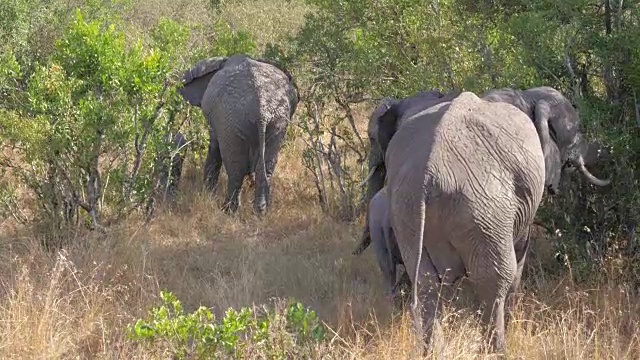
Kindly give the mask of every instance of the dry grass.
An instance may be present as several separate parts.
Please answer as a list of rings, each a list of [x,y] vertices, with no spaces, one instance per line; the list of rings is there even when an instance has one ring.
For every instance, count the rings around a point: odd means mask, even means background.
[[[371,359],[408,358],[415,343],[409,317],[392,311],[383,298],[382,282],[371,249],[359,258],[350,254],[359,236],[360,224],[338,223],[323,215],[316,204],[311,182],[298,160],[300,149],[297,143],[289,145],[281,161],[274,187],[274,207],[264,220],[252,216],[250,208],[251,189],[243,193],[244,203],[237,217],[224,216],[218,209],[221,194],[212,197],[200,191],[200,172],[190,168],[182,185],[181,196],[173,209],[167,208],[145,229],[134,218],[102,239],[88,233],[73,239],[72,244],[57,252],[44,252],[30,232],[6,231],[0,235],[0,320],[0,358],[145,358],[149,356],[127,342],[124,336],[125,325],[157,303],[159,290],[167,288],[183,300],[189,311],[203,304],[221,315],[225,308],[267,303],[274,297],[295,297],[315,309],[336,333],[335,338],[325,350],[328,358]],[[639,319],[638,301],[628,293],[613,287],[595,290],[577,289],[566,278],[530,277],[525,281],[525,293],[517,303],[508,333],[509,358],[528,359],[637,358],[640,344],[636,331]],[[438,354],[434,358],[459,359],[484,358],[476,318],[458,302],[456,307],[448,307],[443,316],[441,335],[437,341]]]
[[[264,0],[233,0],[221,2],[220,14],[229,24],[233,31],[247,31],[258,44],[260,52],[270,42],[274,43],[285,40],[286,35],[291,35],[303,25],[305,15],[312,9],[302,0],[278,1]],[[145,38],[161,17],[169,18],[188,25],[193,31],[189,46],[190,49],[204,46],[208,42],[215,41],[215,35],[213,31],[215,16],[208,4],[208,0],[148,0],[134,2],[131,13],[125,16],[132,25],[128,32],[128,36],[132,39]]]
[[[273,193],[274,204],[266,218],[259,220],[250,213],[251,189],[245,189],[240,213],[234,217],[223,215],[218,209],[225,186],[214,197],[201,191],[201,171],[189,164],[174,208],[163,208],[147,228],[136,219],[130,219],[105,236],[83,233],[75,235],[62,250],[47,252],[39,246],[39,233],[15,225],[10,219],[0,220],[0,359],[61,359],[76,358],[141,359],[151,357],[126,341],[125,325],[146,313],[147,309],[157,304],[159,289],[168,289],[180,298],[189,312],[200,305],[211,307],[218,316],[227,308],[266,303],[273,297],[294,297],[313,308],[336,334],[325,350],[326,358],[345,359],[409,359],[415,342],[409,317],[392,311],[383,298],[383,285],[371,248],[360,257],[350,255],[360,235],[361,221],[351,224],[334,221],[320,212],[312,182],[301,164],[301,145],[297,142],[288,145],[276,171]],[[611,284],[593,289],[578,288],[566,277],[554,278],[532,266],[524,282],[523,293],[516,303],[508,333],[508,359],[636,359],[640,351],[640,339],[637,334],[640,317],[640,299],[625,289]],[[305,9],[301,1],[293,1],[283,12],[280,1],[228,1],[222,10],[234,26],[253,32],[262,46],[299,25]],[[484,358],[477,321],[460,303],[444,312],[433,358],[456,359]],[[153,0],[139,3],[130,20],[138,26],[142,35],[161,16],[169,16],[190,23],[207,25],[212,20],[201,0]],[[538,245],[538,259],[532,258],[530,264],[545,260],[545,246]],[[359,130],[364,131],[364,122],[359,121]]]

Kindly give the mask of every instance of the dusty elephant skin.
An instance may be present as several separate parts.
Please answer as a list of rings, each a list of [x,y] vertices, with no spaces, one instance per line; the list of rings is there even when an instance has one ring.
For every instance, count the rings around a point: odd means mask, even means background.
[[[368,160],[368,165],[369,173],[363,183],[367,185],[367,206],[375,194],[383,188],[386,176],[386,170],[384,158],[384,154],[378,141],[378,120],[391,106],[395,106],[399,111],[414,111],[414,109],[426,108],[443,102],[450,101],[461,93],[458,91],[452,91],[446,94],[436,89],[424,91],[402,99],[395,99],[388,97],[383,98],[377,108],[374,110],[369,118],[368,129],[368,135],[370,143],[370,150]],[[359,255],[370,245],[369,228],[369,220],[366,216],[360,243],[357,248],[353,251],[353,255]]]
[[[244,54],[237,54],[230,57],[219,57],[203,60],[186,73],[183,79],[183,88],[179,91],[190,104],[201,107],[210,128],[210,141],[208,154],[205,164],[205,182],[209,190],[215,190],[223,163],[228,176],[228,185],[224,205],[225,211],[236,212],[240,202],[240,193],[244,178],[255,170],[255,181],[254,210],[257,214],[264,214],[270,203],[270,183],[286,133],[289,124],[296,109],[299,98],[296,87],[289,73],[265,61],[253,59]]]
[[[389,214],[389,203],[386,188],[383,188],[372,198],[368,206],[369,232],[362,235],[369,237],[368,242],[372,243],[376,254],[377,261],[387,286],[387,291],[386,295],[394,299],[397,297],[399,288],[405,286],[410,286],[410,282],[407,274],[403,272],[401,278],[397,281],[397,265],[404,265],[397,242],[390,223]],[[362,243],[366,242],[362,239]]]
[[[506,88],[490,90],[482,95],[482,99],[493,102],[505,102],[515,106],[528,115],[536,127],[545,157],[546,176],[545,185],[552,195],[557,193],[563,166],[569,164],[575,167],[593,184],[599,186],[607,186],[611,181],[598,179],[586,169],[586,165],[591,165],[596,162],[602,145],[596,142],[587,144],[581,131],[579,115],[568,99],[555,89],[546,86],[520,90]]]
[[[529,229],[544,193],[545,171],[544,157],[534,124],[525,114],[510,104],[484,101],[473,93],[463,92],[453,100],[429,107],[419,104],[423,108],[405,110],[393,105],[378,118],[378,141],[385,155],[391,222],[404,263],[412,283],[412,313],[417,332],[424,335],[425,345],[430,346],[436,312],[441,303],[438,299],[440,290],[448,288],[466,275],[472,284],[478,299],[484,306],[482,318],[490,348],[497,352],[505,350],[505,302],[507,295],[518,287],[529,244]]]

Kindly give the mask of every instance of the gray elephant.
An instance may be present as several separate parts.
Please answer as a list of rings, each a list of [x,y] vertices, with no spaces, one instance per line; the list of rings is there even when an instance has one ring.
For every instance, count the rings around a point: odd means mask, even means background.
[[[587,143],[580,129],[580,120],[577,112],[568,99],[557,90],[551,87],[544,86],[521,90],[506,88],[490,90],[481,95],[482,99],[493,102],[505,102],[515,106],[528,115],[536,127],[545,157],[546,179],[545,184],[551,195],[557,193],[563,166],[570,165],[576,168],[594,185],[607,186],[611,181],[598,179],[587,170],[586,165],[593,164],[596,160],[601,146],[598,142]]]
[[[535,126],[525,114],[510,104],[484,101],[473,93],[463,92],[452,100],[433,105],[423,102],[410,109],[402,109],[394,104],[377,119],[377,140],[385,154],[390,218],[403,260],[412,284],[412,313],[418,332],[423,334],[426,345],[430,343],[435,316],[440,304],[438,292],[465,276],[470,280],[480,303],[485,305],[482,317],[490,347],[497,352],[505,351],[505,303],[507,295],[518,287],[529,244],[529,229],[542,198],[545,181],[544,157]]]
[[[400,288],[404,286],[411,286],[407,271],[402,272],[400,279],[397,279],[397,265],[404,265],[397,242],[390,223],[389,212],[389,201],[386,188],[383,187],[371,200],[368,207],[368,222],[370,226],[370,232],[362,235],[370,238],[366,240],[361,238],[361,243],[372,243],[376,254],[377,261],[387,286],[387,291],[385,295],[392,299],[396,299]]]
[[[369,173],[362,183],[362,186],[367,185],[367,195],[365,199],[367,206],[375,194],[383,188],[386,175],[386,170],[384,158],[384,154],[378,141],[377,134],[378,119],[392,106],[400,110],[409,112],[419,108],[432,106],[442,102],[449,101],[456,97],[460,92],[455,90],[445,94],[436,89],[427,91],[423,91],[411,96],[401,99],[396,99],[389,97],[382,98],[380,105],[374,110],[369,118],[368,129],[368,135],[370,143],[370,148],[368,162]],[[360,255],[370,245],[371,239],[369,235],[369,220],[366,216],[361,241],[353,252],[354,255]]]
[[[255,60],[244,54],[237,54],[229,57],[216,57],[207,59],[200,62],[184,75],[180,93],[190,104],[201,108],[208,122],[210,133],[209,149],[204,169],[206,186],[212,191],[216,188],[221,167],[223,163],[228,176],[228,186],[223,208],[231,213],[237,211],[240,201],[240,193],[244,178],[255,170],[255,179],[254,212],[263,215],[270,204],[270,183],[289,124],[298,104],[299,96],[294,81],[288,72],[262,60]]]

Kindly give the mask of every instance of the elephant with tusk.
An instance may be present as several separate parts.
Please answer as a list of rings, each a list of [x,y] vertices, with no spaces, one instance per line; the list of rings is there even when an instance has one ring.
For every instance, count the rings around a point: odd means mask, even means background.
[[[236,212],[240,202],[240,193],[245,176],[255,171],[254,211],[260,215],[265,214],[270,203],[270,183],[289,124],[298,104],[299,96],[295,82],[288,72],[266,61],[253,59],[243,54],[237,54],[229,57],[217,57],[206,59],[198,63],[183,76],[183,86],[180,90],[181,94],[190,104],[201,108],[207,120],[210,132],[210,143],[204,169],[206,186],[212,191],[216,188],[220,171],[223,163],[228,176],[228,185],[223,209],[228,212]]]
[[[581,172],[590,183],[599,186],[606,186],[610,184],[610,180],[599,179],[589,172],[586,166],[595,162],[602,147],[598,142],[587,143],[580,129],[580,119],[578,113],[569,100],[556,89],[546,86],[521,90],[505,88],[490,90],[481,95],[482,99],[493,102],[504,102],[513,105],[529,116],[534,123],[536,127],[545,158],[546,179],[545,184],[551,195],[557,193],[562,169],[566,165],[572,166]]]

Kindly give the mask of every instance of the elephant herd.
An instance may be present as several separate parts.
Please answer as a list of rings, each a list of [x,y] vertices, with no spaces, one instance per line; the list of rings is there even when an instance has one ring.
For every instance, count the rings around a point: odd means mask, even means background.
[[[363,184],[367,184],[367,214],[360,243],[353,254],[359,255],[372,243],[391,298],[397,297],[399,285],[410,286],[411,312],[417,332],[423,335],[425,345],[429,346],[439,306],[438,290],[453,285],[464,276],[470,280],[483,308],[482,317],[489,345],[494,351],[503,352],[505,347],[505,304],[507,296],[518,288],[529,245],[529,230],[546,189],[549,195],[557,194],[563,168],[577,168],[593,185],[606,186],[610,182],[593,176],[586,167],[596,161],[600,146],[597,142],[588,143],[580,131],[578,113],[567,98],[550,86],[524,90],[494,89],[480,95],[454,91],[444,94],[437,90],[425,91],[403,99],[384,98],[369,118],[368,133],[371,147],[368,158],[369,173]],[[180,92],[189,103],[201,108],[209,125],[210,143],[204,170],[207,187],[214,190],[223,163],[228,175],[228,186],[223,208],[232,213],[238,209],[240,192],[245,176],[255,174],[254,212],[264,215],[271,202],[270,184],[287,129],[300,99],[294,80],[287,71],[265,61],[238,54],[228,57],[217,57],[201,61],[185,74]],[[397,281],[396,266],[401,264],[405,270]]]

